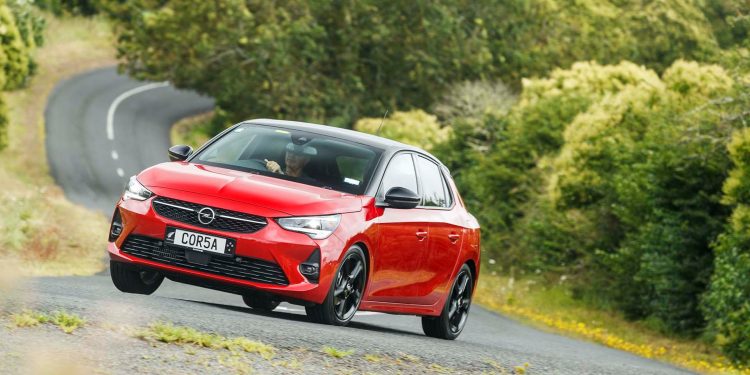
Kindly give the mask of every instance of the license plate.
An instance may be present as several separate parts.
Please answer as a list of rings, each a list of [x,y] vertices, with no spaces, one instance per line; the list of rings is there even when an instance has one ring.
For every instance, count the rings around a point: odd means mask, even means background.
[[[196,232],[175,228],[167,228],[166,242],[179,246],[186,247],[198,251],[219,254],[232,254],[234,250],[234,240]]]

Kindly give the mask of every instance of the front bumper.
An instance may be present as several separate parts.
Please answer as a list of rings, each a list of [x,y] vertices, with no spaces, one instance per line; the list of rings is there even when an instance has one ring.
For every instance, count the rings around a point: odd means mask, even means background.
[[[304,234],[288,231],[280,227],[275,221],[270,219],[265,227],[254,233],[236,233],[219,231],[195,226],[165,218],[155,213],[151,206],[153,197],[145,201],[127,200],[120,200],[117,205],[123,224],[122,231],[115,241],[108,244],[110,259],[138,266],[160,270],[169,275],[184,276],[192,280],[205,281],[207,285],[224,285],[236,290],[250,289],[270,293],[291,301],[322,303],[326,296],[339,259],[342,254],[344,243],[333,234],[325,240],[314,240]],[[137,257],[130,249],[124,253],[123,246],[128,239],[163,241],[168,226],[229,238],[236,239],[235,256],[245,261],[256,261],[262,265],[278,265],[286,279],[286,283],[279,283],[277,279],[262,279],[267,282],[253,281],[232,276],[232,272],[223,272],[218,268],[210,268],[171,262],[157,261],[142,255]],[[214,197],[159,188],[155,193],[173,198],[236,211],[247,211],[248,206]],[[318,282],[312,282],[300,273],[299,265],[305,262],[316,249],[320,250],[320,273]],[[280,216],[266,210],[252,213],[265,217]],[[228,262],[227,267],[233,266]]]

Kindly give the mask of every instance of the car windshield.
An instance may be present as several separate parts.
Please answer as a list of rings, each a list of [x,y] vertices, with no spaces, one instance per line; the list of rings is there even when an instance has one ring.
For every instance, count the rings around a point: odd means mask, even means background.
[[[363,193],[371,177],[382,150],[369,146],[319,134],[260,125],[242,124],[227,133],[194,156],[190,162],[261,174],[358,195]]]

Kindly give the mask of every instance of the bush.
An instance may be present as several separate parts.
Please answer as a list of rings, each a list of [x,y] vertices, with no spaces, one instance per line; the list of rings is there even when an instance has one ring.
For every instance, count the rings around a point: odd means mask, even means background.
[[[549,195],[558,208],[582,210],[595,221],[610,223],[597,229],[608,242],[586,251],[602,259],[594,261],[592,271],[608,276],[615,303],[633,317],[650,317],[659,319],[669,331],[682,334],[695,334],[704,326],[704,319],[699,309],[699,298],[707,286],[713,260],[710,244],[721,231],[727,211],[720,203],[721,185],[728,168],[728,157],[720,142],[728,135],[718,108],[710,99],[725,97],[732,88],[733,82],[721,67],[678,61],[664,73],[661,80],[644,85],[630,86],[600,100],[578,115],[567,127],[564,134],[564,145],[555,159],[549,181]]]
[[[436,152],[456,176],[465,199],[485,228],[484,247],[498,253],[516,247],[512,240],[518,238],[512,233],[515,222],[524,216],[525,204],[544,187],[543,168],[538,168],[538,164],[545,161],[545,156],[556,153],[562,145],[564,130],[580,113],[584,112],[595,102],[627,87],[662,85],[657,74],[627,61],[614,66],[604,66],[590,62],[575,63],[569,70],[556,69],[548,78],[523,80],[523,89],[517,104],[505,115],[500,112],[489,112],[479,121],[460,121],[453,125],[454,135],[444,147],[437,147]],[[491,206],[492,210],[482,209]]]
[[[4,0],[0,0],[0,28],[2,32],[0,36],[0,89],[5,90],[15,89],[24,85],[29,77],[34,72],[35,65],[31,57],[31,53],[36,46],[42,43],[42,34],[44,23],[44,19],[35,14],[29,3],[19,0],[10,0],[7,4]],[[0,150],[7,146],[7,108],[0,97]]]
[[[21,35],[11,8],[6,5],[0,5],[0,27],[4,28],[5,32],[0,35],[0,48],[2,48],[0,55],[0,64],[3,70],[2,87],[7,90],[23,86],[30,73],[30,52]]]
[[[500,81],[466,81],[455,84],[448,88],[442,99],[434,107],[434,111],[443,123],[452,124],[457,122],[470,120],[474,121],[480,120],[489,113],[495,113],[499,115],[505,115],[516,102],[516,96],[509,87]]]
[[[109,1],[113,3],[117,3],[117,0],[35,0],[34,4],[40,8],[51,12],[57,16],[61,16],[66,13],[88,16],[96,14],[101,10],[103,2]]]
[[[354,129],[363,132],[374,134],[378,133],[378,129],[380,129],[379,135],[383,137],[419,147],[428,151],[432,150],[436,144],[444,142],[449,136],[450,128],[442,127],[438,122],[436,117],[421,110],[416,110],[407,112],[396,112],[384,120],[381,118],[367,118],[361,119],[355,123]]]
[[[493,141],[484,152],[477,152],[465,143],[465,127],[456,127],[448,144],[465,152],[436,147],[439,155],[449,161],[466,201],[483,225],[483,249],[506,268],[522,265],[526,271],[544,270],[571,274],[578,295],[603,306],[615,307],[633,318],[656,322],[668,332],[690,335],[698,334],[706,322],[698,302],[709,281],[713,260],[710,244],[716,239],[729,212],[720,202],[721,186],[730,165],[724,144],[732,129],[724,120],[734,82],[722,67],[679,60],[659,76],[655,71],[627,62],[611,66],[588,62],[577,63],[567,70],[557,69],[546,78],[524,80],[518,104],[506,115],[489,114],[480,123]]]
[[[709,322],[710,331],[716,336],[716,341],[733,360],[746,365],[750,364],[750,212],[750,130],[743,129],[736,131],[728,147],[734,166],[729,177],[724,184],[724,202],[731,205],[734,209],[726,233],[721,236],[715,245],[716,258],[715,269],[702,305]]]

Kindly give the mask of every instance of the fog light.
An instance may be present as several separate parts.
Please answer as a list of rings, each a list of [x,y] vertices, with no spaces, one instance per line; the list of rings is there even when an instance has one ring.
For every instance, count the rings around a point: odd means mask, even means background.
[[[301,264],[300,267],[300,272],[304,275],[309,276],[318,274],[318,269],[319,265],[317,264]]]
[[[109,242],[114,242],[121,234],[123,230],[123,222],[118,208],[116,208],[114,212],[110,229],[109,238]]]
[[[300,273],[306,277],[310,282],[314,283],[318,283],[319,279],[320,269],[320,253],[319,249],[315,249],[305,262],[304,262],[299,265],[299,269]]]

